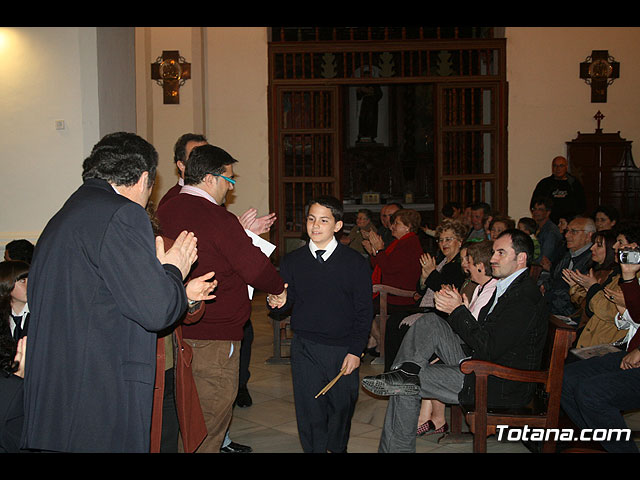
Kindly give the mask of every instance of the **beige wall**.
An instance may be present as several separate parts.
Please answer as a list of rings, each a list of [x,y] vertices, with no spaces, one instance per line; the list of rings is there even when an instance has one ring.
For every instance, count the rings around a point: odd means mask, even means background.
[[[269,205],[268,169],[269,161],[267,87],[268,83],[267,30],[261,27],[224,27],[207,28],[207,87],[208,107],[207,112],[209,140],[229,152],[239,162],[233,167],[238,179],[233,197],[227,199],[229,211],[240,214],[251,207],[257,208],[259,216],[268,213]]]
[[[0,55],[10,68],[0,69],[0,136],[2,174],[0,174],[0,245],[19,237],[35,241],[50,218],[81,183],[81,162],[99,138],[98,73],[96,28],[25,28],[0,28]],[[56,120],[64,121],[64,129],[56,129]]]
[[[577,27],[559,28],[510,28],[506,29],[507,47],[507,79],[509,83],[508,138],[509,177],[508,186],[509,214],[513,217],[529,216],[529,201],[535,185],[540,178],[550,175],[551,160],[554,156],[566,154],[566,142],[576,138],[577,132],[594,133],[596,127],[595,114],[599,109],[605,116],[602,125],[604,132],[620,132],[622,137],[634,141],[634,149],[638,158],[638,137],[640,133],[640,97],[638,90],[640,79],[640,28],[581,28]],[[593,50],[607,50],[620,64],[620,76],[608,89],[607,103],[590,103],[590,88],[579,76],[579,65]]]
[[[136,29],[136,52],[138,103],[138,132],[154,144],[160,155],[160,164],[153,199],[157,201],[177,180],[177,174],[173,161],[173,146],[180,135],[187,132],[204,133],[210,142],[226,150],[240,162],[234,168],[238,180],[235,192],[227,197],[229,211],[240,214],[250,207],[256,207],[261,215],[268,213],[269,202],[268,183],[267,63],[267,36],[265,27],[175,27],[171,28],[145,27]],[[180,90],[180,105],[163,105],[162,88],[150,79],[150,65],[164,50],[177,50],[192,67],[192,77]]]
[[[164,193],[176,183],[178,177],[173,157],[173,147],[178,137],[187,132],[206,133],[202,113],[204,106],[202,90],[203,69],[201,57],[202,45],[202,29],[198,27],[189,28],[175,27],[138,27],[135,32],[136,66],[137,133],[153,144],[159,153],[159,163],[156,182],[152,198],[157,203]],[[163,88],[151,79],[151,66],[164,50],[176,50],[192,67],[191,78],[179,90],[180,104],[163,104]]]

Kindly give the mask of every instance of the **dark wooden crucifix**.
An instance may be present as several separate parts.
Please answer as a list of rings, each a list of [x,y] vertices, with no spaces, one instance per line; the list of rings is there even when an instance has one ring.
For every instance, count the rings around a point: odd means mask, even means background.
[[[598,110],[598,112],[594,115],[594,119],[596,119],[597,123],[596,133],[602,133],[601,123],[602,119],[604,119],[605,116]]]
[[[587,84],[591,86],[591,103],[606,103],[607,99],[607,87],[613,83],[614,79],[619,78],[620,68],[619,62],[615,61],[613,57],[609,55],[608,50],[593,50],[591,56],[588,56],[584,62],[580,63],[580,78],[584,79]]]
[[[151,76],[163,89],[164,104],[179,104],[179,89],[190,77],[191,64],[186,62],[184,58],[179,55],[179,51],[163,51],[162,56],[157,58],[156,62],[151,64]]]

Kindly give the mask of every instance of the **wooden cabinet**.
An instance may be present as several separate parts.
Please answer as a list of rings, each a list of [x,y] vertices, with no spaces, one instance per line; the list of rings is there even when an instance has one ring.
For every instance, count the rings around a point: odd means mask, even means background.
[[[567,155],[571,173],[577,177],[584,187],[587,207],[586,213],[591,214],[597,206],[602,204],[614,206],[619,210],[622,218],[638,219],[640,215],[640,171],[636,166],[632,157],[632,142],[621,137],[620,132],[614,133],[604,133],[598,128],[595,133],[586,134],[578,132],[578,137],[567,143]]]

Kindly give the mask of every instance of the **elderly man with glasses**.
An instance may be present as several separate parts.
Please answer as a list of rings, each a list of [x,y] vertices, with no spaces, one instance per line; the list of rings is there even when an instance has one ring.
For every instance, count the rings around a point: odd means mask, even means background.
[[[586,274],[593,265],[590,249],[592,245],[592,235],[596,230],[595,224],[591,218],[577,217],[569,223],[566,235],[567,252],[553,267],[551,275],[542,283],[541,288],[547,299],[552,314],[573,317],[580,313],[575,305],[571,302],[569,292],[569,285],[564,281],[562,273],[564,269],[576,271]]]

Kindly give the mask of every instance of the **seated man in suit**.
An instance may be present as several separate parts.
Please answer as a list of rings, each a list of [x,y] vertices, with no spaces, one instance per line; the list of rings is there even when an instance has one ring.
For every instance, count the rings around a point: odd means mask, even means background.
[[[424,334],[408,335],[396,357],[391,371],[375,376],[368,376],[363,379],[364,388],[378,395],[390,396],[378,452],[415,452],[416,431],[422,397],[435,399],[448,404],[474,404],[474,375],[463,375],[458,365],[463,359],[470,358],[489,361],[511,367],[530,370],[539,368],[547,330],[548,310],[540,292],[528,274],[528,268],[533,252],[533,245],[529,236],[519,230],[511,229],[502,233],[494,242],[491,264],[493,276],[498,279],[494,296],[480,312],[477,321],[459,296],[436,294],[436,308],[447,314],[446,320],[437,315],[425,315],[411,328],[424,329]],[[528,404],[536,385],[490,377],[488,388],[488,402],[490,407],[516,408]],[[443,362],[430,365],[429,360],[435,353]]]

